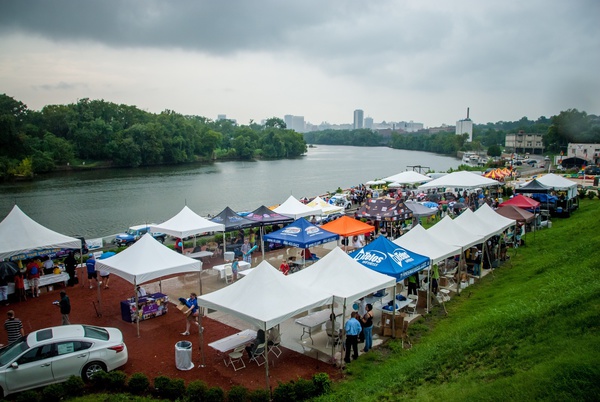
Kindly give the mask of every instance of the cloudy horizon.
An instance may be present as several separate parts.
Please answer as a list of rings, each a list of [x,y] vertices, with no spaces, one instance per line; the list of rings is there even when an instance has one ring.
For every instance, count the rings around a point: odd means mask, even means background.
[[[308,0],[296,3],[271,0],[217,2],[213,1],[108,0],[97,2],[69,0],[25,0],[0,2],[0,91],[39,111],[44,105],[73,103],[82,98],[98,99],[135,106],[156,114],[166,109],[214,119],[221,113],[241,124],[289,114],[303,116],[308,123],[351,124],[354,109],[361,109],[376,121],[415,121],[430,127],[453,123],[465,117],[468,106],[475,124],[552,116],[573,107],[591,114],[599,114],[600,29],[597,24],[600,2],[592,0],[560,1],[425,1],[384,0],[377,2]]]

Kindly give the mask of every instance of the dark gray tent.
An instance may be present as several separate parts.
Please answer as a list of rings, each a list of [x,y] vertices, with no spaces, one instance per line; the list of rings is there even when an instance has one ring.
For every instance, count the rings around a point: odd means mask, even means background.
[[[533,180],[522,186],[515,189],[515,193],[526,193],[530,194],[549,193],[554,189],[544,185],[540,183],[537,179],[533,179]]]
[[[256,221],[251,220],[243,217],[238,214],[230,208],[226,206],[226,208],[214,217],[210,219],[211,221],[220,224],[224,224],[226,232],[235,230],[240,229],[259,226]]]

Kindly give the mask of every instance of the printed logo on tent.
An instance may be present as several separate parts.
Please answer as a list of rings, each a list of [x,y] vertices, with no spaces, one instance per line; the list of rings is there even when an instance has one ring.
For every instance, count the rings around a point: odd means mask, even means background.
[[[409,255],[404,249],[398,248],[397,247],[392,254],[389,254],[390,258],[402,267],[403,266],[403,262],[405,262],[409,263],[414,261],[414,258]]]
[[[289,226],[284,229],[283,229],[281,233],[283,234],[296,235],[301,232],[301,229],[297,227],[289,227]]]
[[[312,226],[314,227],[309,227],[305,228],[305,233],[308,235],[315,235],[319,233],[320,231],[318,227],[316,227]]]
[[[228,218],[231,220],[229,221],[234,222],[239,221],[245,218],[241,217],[232,216]]]
[[[366,251],[362,248],[354,257],[355,260],[360,262],[364,265],[377,266],[388,257],[385,253],[376,250]]]

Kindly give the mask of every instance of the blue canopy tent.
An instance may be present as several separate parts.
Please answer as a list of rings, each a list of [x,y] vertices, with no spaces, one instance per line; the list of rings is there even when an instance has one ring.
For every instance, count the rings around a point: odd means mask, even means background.
[[[378,272],[394,277],[398,283],[413,274],[429,267],[430,263],[430,258],[413,252],[397,245],[383,236],[379,237],[364,247],[351,253],[351,257],[366,267]]]
[[[375,271],[395,278],[397,283],[401,281],[415,273],[428,268],[431,263],[430,257],[415,253],[399,246],[383,236],[379,237],[364,247],[351,253],[350,257],[362,264],[362,265]],[[394,287],[394,293],[393,298],[394,304],[396,299],[396,287]],[[429,295],[428,293],[427,310],[429,312]]]
[[[317,226],[312,224],[303,218],[300,218],[289,225],[275,232],[268,234],[263,237],[264,241],[287,246],[291,246],[303,249],[329,242],[339,240],[339,235],[325,230]]]

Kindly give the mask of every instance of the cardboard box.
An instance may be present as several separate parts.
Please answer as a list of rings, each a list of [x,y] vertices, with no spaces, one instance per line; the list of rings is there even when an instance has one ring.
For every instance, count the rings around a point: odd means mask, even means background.
[[[188,313],[187,311],[188,311],[189,308],[185,305],[179,304],[181,305],[177,305],[177,309],[183,313],[183,314],[187,316],[191,313],[191,309]],[[187,315],[186,313],[187,312]]]
[[[387,313],[382,313],[381,326],[383,328],[391,328],[392,326],[392,318],[393,318],[392,314],[385,312]],[[394,318],[395,318],[395,324],[396,328],[400,327],[402,325],[404,318],[406,315],[406,313],[397,313]]]
[[[392,335],[392,329],[390,328],[384,328],[383,331],[382,336],[391,337]],[[402,329],[397,327],[395,333],[395,338],[401,338],[402,334]]]

